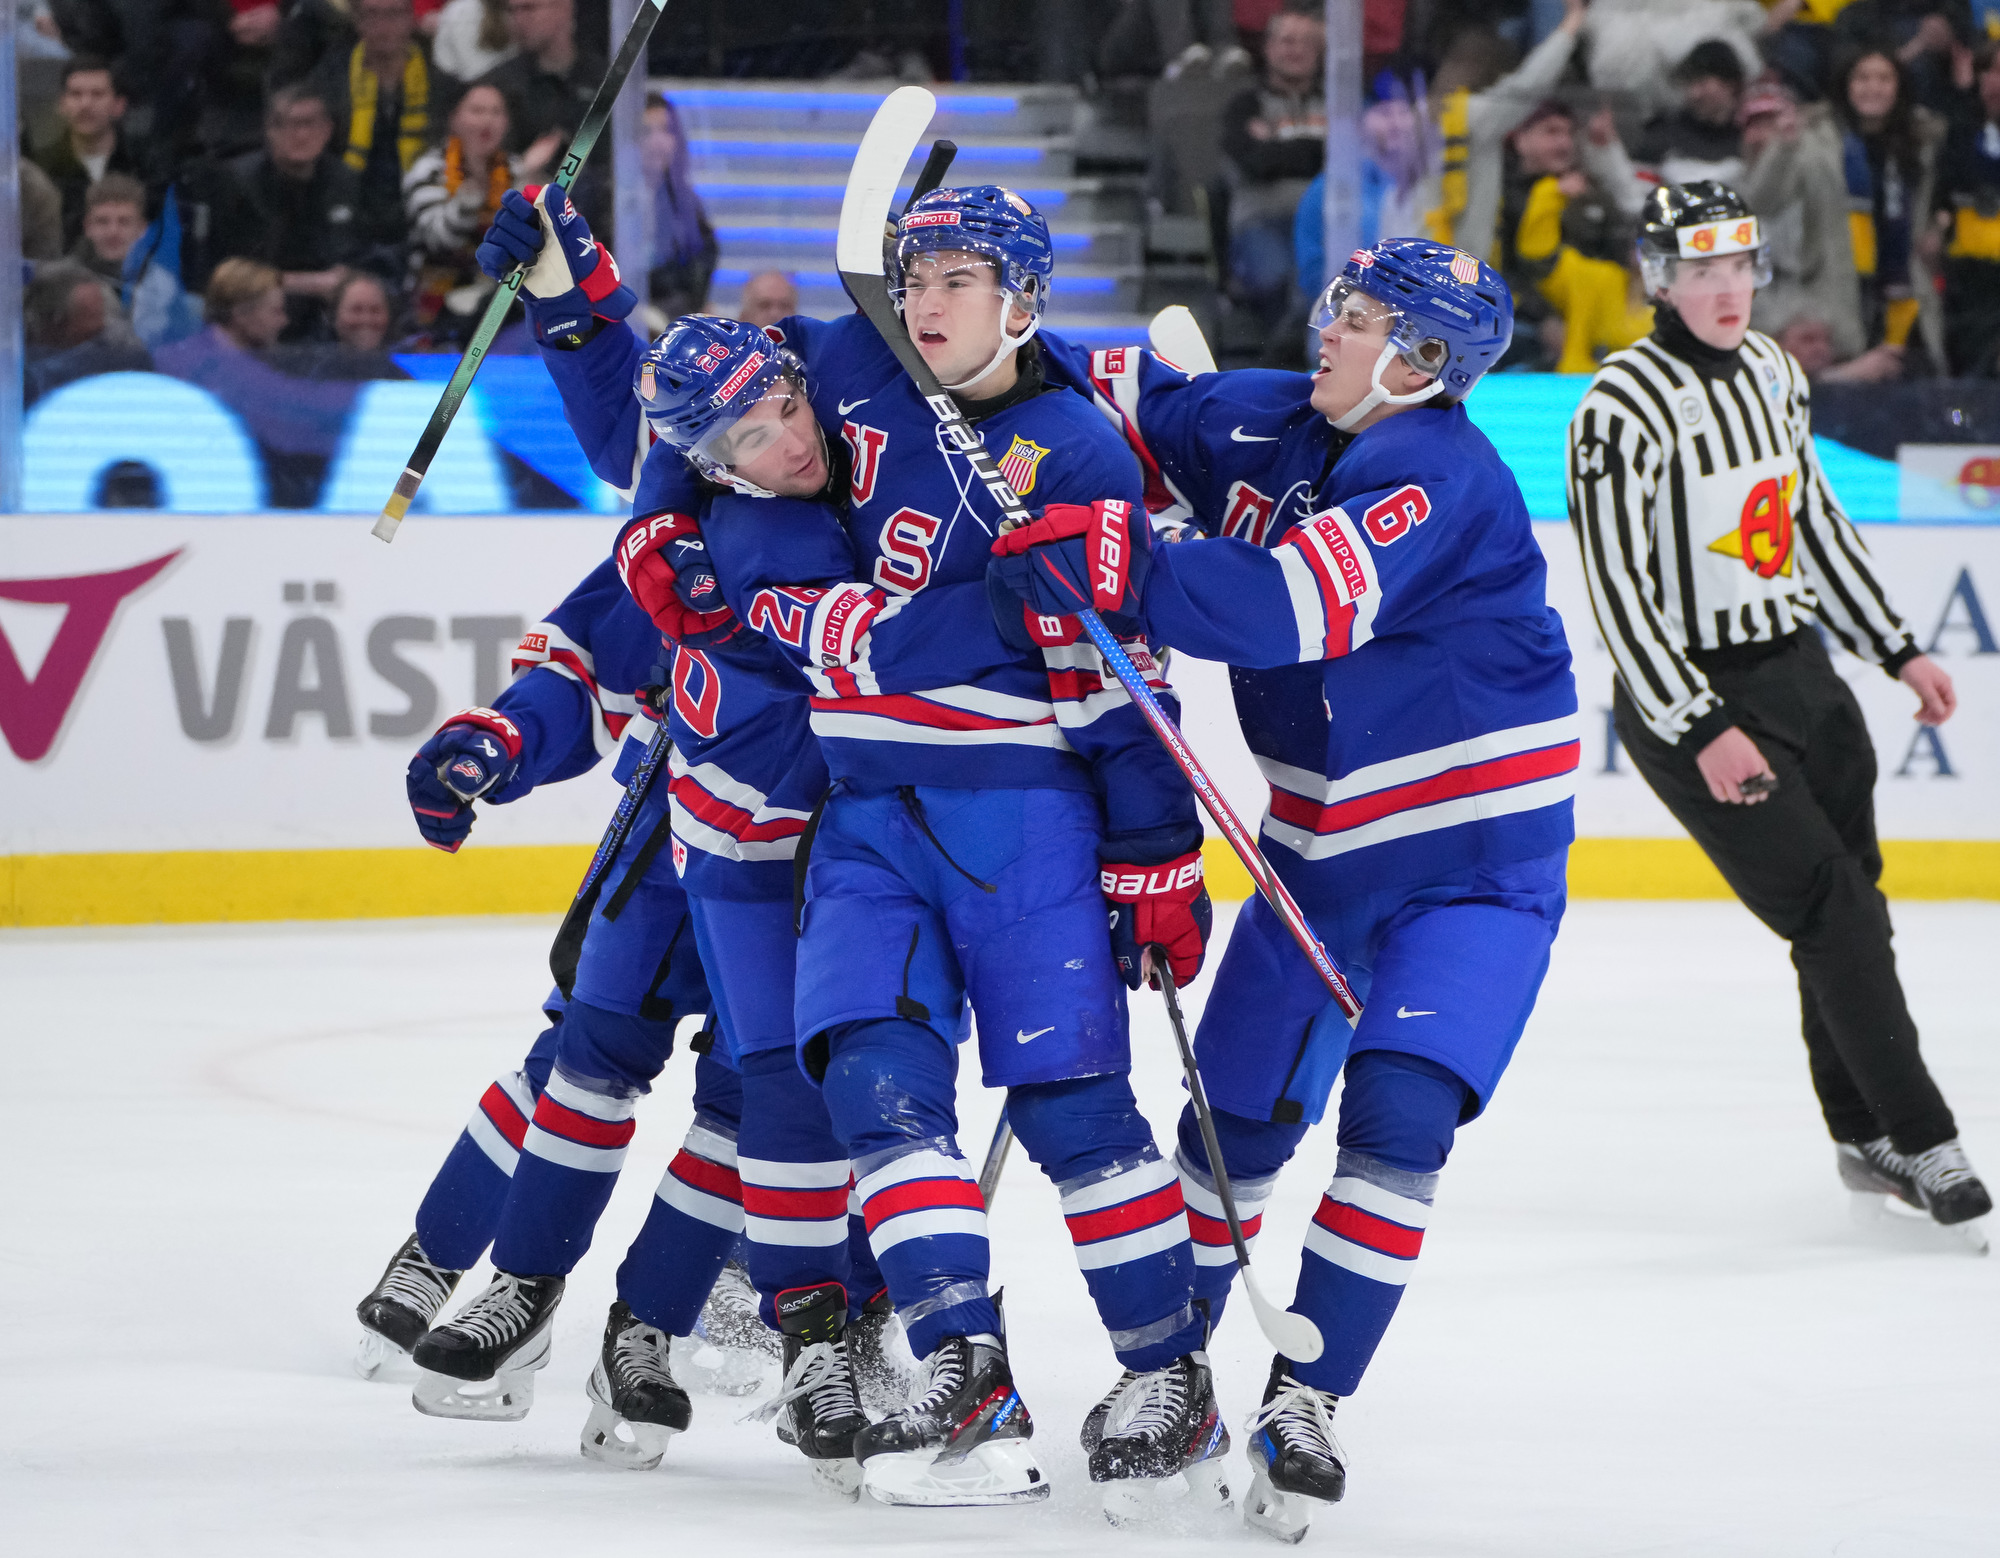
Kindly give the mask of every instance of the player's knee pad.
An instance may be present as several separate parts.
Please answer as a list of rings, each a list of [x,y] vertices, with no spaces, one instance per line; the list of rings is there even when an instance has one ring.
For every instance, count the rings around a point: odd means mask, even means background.
[[[887,1019],[841,1024],[826,1033],[829,1058],[821,1089],[836,1138],[856,1161],[915,1142],[955,1138],[955,1052],[930,1028],[914,1021]]]
[[[1391,1050],[1363,1050],[1347,1062],[1337,1138],[1343,1153],[1356,1153],[1411,1174],[1436,1174],[1446,1162],[1458,1125],[1473,1103],[1468,1085],[1452,1069],[1423,1057]]]
[[[615,1012],[574,999],[568,1005],[557,1031],[555,1063],[563,1072],[593,1090],[624,1098],[647,1093],[671,1052],[674,1024]]]
[[[546,1087],[549,1075],[555,1062],[563,1016],[568,1003],[559,990],[552,989],[541,1007],[549,1023],[537,1036],[522,1064],[521,1072],[528,1080],[537,1096]]]
[[[1152,1129],[1139,1112],[1126,1073],[1111,1073],[1053,1082],[1016,1085],[1008,1090],[1007,1110],[1009,1123],[1025,1151],[1048,1176],[1060,1184],[1155,1147]]]
[[[739,1073],[710,1053],[697,1056],[695,1067],[695,1085],[692,1102],[697,1116],[724,1121],[733,1132],[740,1126],[742,1114],[742,1079]]]

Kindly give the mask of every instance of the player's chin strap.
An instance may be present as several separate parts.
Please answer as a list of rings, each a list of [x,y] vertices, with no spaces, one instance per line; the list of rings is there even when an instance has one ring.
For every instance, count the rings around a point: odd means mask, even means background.
[[[1380,405],[1400,406],[1418,404],[1435,396],[1444,388],[1441,378],[1435,378],[1415,391],[1400,395],[1389,394],[1382,381],[1382,375],[1391,360],[1402,354],[1394,341],[1386,342],[1372,369],[1370,392],[1345,414],[1332,420],[1332,424],[1337,430],[1348,432]]]
[[[1042,322],[1039,313],[1033,313],[1030,323],[1019,336],[1009,336],[1007,329],[1008,316],[1018,304],[1014,301],[1017,295],[1002,288],[1000,304],[1000,346],[989,362],[968,379],[942,386],[949,392],[958,392],[976,385],[993,372],[1009,354],[1016,351],[1036,335]]]

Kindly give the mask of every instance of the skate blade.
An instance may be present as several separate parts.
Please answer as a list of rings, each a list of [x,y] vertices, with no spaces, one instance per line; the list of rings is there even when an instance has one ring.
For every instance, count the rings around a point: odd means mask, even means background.
[[[1941,1225],[1966,1244],[1977,1255],[1984,1256],[1990,1254],[1990,1245],[1983,1218],[1950,1225]]]
[[[584,1457],[623,1469],[636,1471],[649,1470],[659,1466],[671,1438],[679,1431],[667,1425],[629,1422],[607,1405],[594,1401],[580,1440],[580,1452]]]
[[[688,1390],[734,1397],[753,1395],[763,1388],[769,1375],[772,1358],[760,1349],[723,1347],[712,1341],[691,1337],[674,1337],[669,1362],[676,1379]]]
[[[1278,1491],[1270,1481],[1266,1471],[1259,1469],[1254,1475],[1250,1491],[1245,1501],[1244,1522],[1250,1529],[1288,1544],[1300,1544],[1310,1528],[1314,1503],[1322,1502],[1302,1495]]]
[[[1111,1525],[1119,1527],[1185,1522],[1225,1511],[1231,1507],[1231,1495],[1222,1458],[1212,1457],[1171,1476],[1159,1478],[1123,1478],[1101,1484],[1104,1516]]]
[[[987,1506],[1028,1502],[1048,1497],[1049,1488],[1026,1440],[999,1440],[980,1445],[961,1460],[941,1463],[933,1451],[920,1451],[878,1454],[862,1464],[862,1490],[880,1503],[925,1507]]]
[[[1972,1253],[1984,1256],[1990,1252],[1989,1238],[1982,1218],[1956,1224],[1938,1224],[1927,1212],[1909,1207],[1896,1197],[1857,1191],[1850,1198],[1849,1210],[1851,1220],[1863,1229],[1879,1230],[1883,1236],[1914,1249],[1935,1247],[1937,1233],[1941,1232],[1964,1244]]]
[[[434,1417],[481,1421],[512,1422],[526,1418],[532,1406],[534,1394],[534,1371],[504,1371],[483,1382],[464,1381],[422,1369],[412,1393],[412,1404],[419,1413]]]
[[[814,1485],[819,1491],[844,1502],[852,1503],[858,1500],[862,1488],[863,1468],[849,1457],[842,1460],[815,1460],[809,1462]]]
[[[375,1380],[385,1366],[397,1360],[407,1358],[408,1354],[381,1335],[364,1327],[359,1337],[351,1361],[355,1373],[363,1380]]]

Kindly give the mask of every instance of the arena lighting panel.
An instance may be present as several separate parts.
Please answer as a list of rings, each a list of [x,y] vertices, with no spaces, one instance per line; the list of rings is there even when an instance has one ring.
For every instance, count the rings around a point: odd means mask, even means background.
[[[694,182],[697,193],[706,201],[746,200],[838,202],[845,186],[838,183],[789,184],[710,179],[697,176]],[[1068,194],[1062,190],[1021,188],[1015,191],[1044,213],[1067,204]],[[898,203],[906,200],[910,192],[907,186],[897,192]]]
[[[785,89],[686,88],[676,86],[670,94],[678,109],[765,109],[780,111],[872,114],[879,107],[887,94],[866,92],[797,91]],[[1019,100],[1011,95],[953,94],[947,89],[938,95],[941,115],[1008,115],[1018,110]]]
[[[723,223],[713,225],[718,241],[729,243],[804,246],[822,246],[831,251],[837,230],[833,227],[796,227],[777,225],[743,225]],[[1058,232],[1051,235],[1057,252],[1082,250],[1091,244],[1090,234]]]
[[[685,142],[692,156],[765,157],[773,159],[835,160],[851,165],[859,143],[853,140],[750,139],[729,137],[695,136]],[[1041,163],[1046,155],[1040,146],[971,146],[962,147],[957,154],[959,162],[993,162],[1013,164]]]
[[[1117,278],[1100,276],[1067,276],[1058,278],[1051,286],[1051,296],[1103,293],[1114,291],[1118,283]],[[773,269],[783,268],[798,287],[840,290],[841,282],[838,272],[798,269],[774,266]],[[717,267],[711,275],[717,285],[743,285],[753,274],[746,267]]]

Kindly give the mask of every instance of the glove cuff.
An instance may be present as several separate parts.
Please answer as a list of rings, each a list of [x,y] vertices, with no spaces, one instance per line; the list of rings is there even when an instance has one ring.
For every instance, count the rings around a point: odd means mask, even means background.
[[[1100,887],[1105,897],[1117,902],[1135,902],[1145,899],[1191,901],[1205,891],[1205,866],[1200,850],[1192,850],[1171,860],[1155,865],[1138,865],[1120,862],[1102,862],[1100,868]]]
[[[440,725],[438,733],[457,726],[481,729],[492,735],[502,746],[510,763],[519,761],[522,748],[522,739],[518,727],[505,715],[496,710],[483,707],[471,707],[453,715]]]
[[[848,667],[858,656],[872,624],[886,605],[886,593],[853,582],[830,588],[814,606],[809,633],[809,648],[815,664],[823,670]]]

